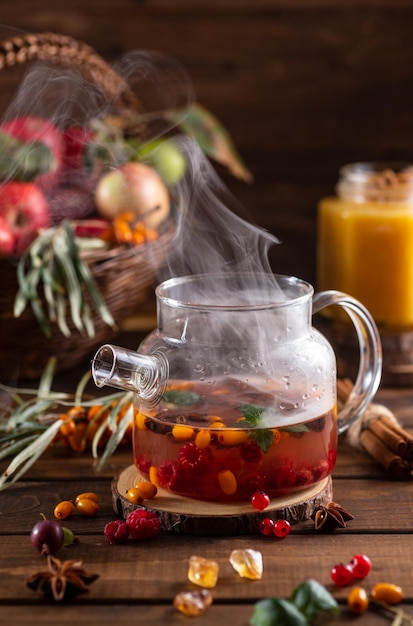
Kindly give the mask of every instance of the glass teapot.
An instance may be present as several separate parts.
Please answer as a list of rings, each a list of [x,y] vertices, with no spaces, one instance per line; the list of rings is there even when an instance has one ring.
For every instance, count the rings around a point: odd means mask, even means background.
[[[341,292],[327,291],[315,294],[310,284],[295,277],[228,273],[173,278],[157,286],[158,329],[149,334],[136,353],[110,344],[102,346],[95,355],[92,365],[93,378],[98,388],[107,385],[135,392],[136,404],[133,445],[135,466],[140,474],[166,490],[183,496],[215,502],[248,502],[255,491],[264,491],[272,498],[282,498],[314,486],[331,474],[336,458],[337,436],[359,417],[377,390],[381,373],[381,348],[379,335],[371,315],[358,301]],[[336,364],[333,349],[323,335],[311,326],[311,314],[332,304],[342,306],[353,321],[360,346],[359,370],[352,393],[346,404],[337,413],[336,386]]]

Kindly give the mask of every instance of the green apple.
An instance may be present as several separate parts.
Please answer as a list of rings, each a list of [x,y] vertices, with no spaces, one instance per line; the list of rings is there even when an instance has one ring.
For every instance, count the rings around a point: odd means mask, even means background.
[[[158,139],[138,149],[138,155],[140,159],[155,168],[164,181],[168,186],[172,186],[180,180],[184,174],[187,166],[185,157],[176,142],[172,139]]]

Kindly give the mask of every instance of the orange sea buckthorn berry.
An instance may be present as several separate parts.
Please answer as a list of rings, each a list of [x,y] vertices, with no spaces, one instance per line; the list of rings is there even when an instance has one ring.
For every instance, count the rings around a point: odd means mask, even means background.
[[[239,429],[222,429],[217,436],[218,441],[221,445],[228,446],[235,446],[245,442],[248,438],[248,434],[246,431]]]
[[[360,615],[364,613],[367,609],[369,605],[369,601],[368,596],[365,590],[361,587],[353,587],[350,591],[347,597],[347,605],[351,612],[356,615]]]
[[[189,440],[193,438],[194,436],[194,429],[188,426],[182,425],[175,425],[172,429],[172,435],[176,440],[183,441]]]
[[[135,423],[138,429],[141,430],[148,430],[147,426],[146,425],[146,417],[143,413],[139,412],[135,414]]]
[[[76,496],[75,500],[75,504],[77,504],[79,500],[86,499],[91,500],[97,503],[99,502],[99,497],[96,493],[92,492],[85,492]]]
[[[236,492],[237,488],[237,482],[235,477],[232,471],[228,470],[223,470],[218,473],[218,481],[221,489],[224,494],[228,495],[232,495]]]
[[[144,499],[154,499],[157,494],[157,489],[156,485],[149,481],[140,480],[135,484],[135,488],[141,493]]]
[[[210,443],[211,439],[211,434],[209,430],[207,429],[200,429],[195,438],[195,445],[200,449],[204,449],[208,447]]]
[[[99,511],[99,503],[94,500],[87,498],[76,500],[76,507],[79,513],[85,516],[92,517],[97,515]]]
[[[133,504],[140,504],[142,503],[144,499],[143,495],[139,489],[135,487],[131,487],[133,488],[128,489],[126,493],[126,499]]]
[[[372,600],[379,602],[383,602],[389,604],[396,604],[400,603],[403,599],[403,592],[401,588],[397,585],[390,583],[382,582],[384,583],[378,583],[374,585],[371,591],[371,596]]]
[[[103,413],[103,406],[101,405],[94,405],[90,407],[89,407],[87,415],[87,417],[89,421],[93,419],[101,413]]]
[[[215,421],[211,423],[210,428],[213,429],[220,429],[225,428],[225,424],[221,421]]]
[[[65,519],[72,515],[75,509],[75,506],[72,501],[66,501],[62,501],[57,504],[54,509],[54,516],[58,519]]]
[[[281,433],[278,429],[274,428],[273,430],[272,428],[273,436],[273,443],[276,444],[280,442],[281,438]]]
[[[65,419],[59,430],[60,430],[60,434],[64,437],[67,437],[73,435],[76,431],[76,424],[74,420],[75,419],[70,418],[66,415],[62,415],[59,419]]]
[[[149,470],[149,478],[150,482],[154,484],[155,486],[159,487],[158,470],[159,469],[155,466],[151,466]]]

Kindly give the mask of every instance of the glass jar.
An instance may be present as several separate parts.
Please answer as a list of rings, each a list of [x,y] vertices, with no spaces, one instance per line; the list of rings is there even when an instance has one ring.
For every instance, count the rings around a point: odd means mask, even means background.
[[[373,163],[348,164],[341,169],[335,197],[328,197],[321,200],[318,209],[318,243],[317,276],[318,288],[322,290],[333,288],[343,291],[360,300],[368,309],[380,328],[391,329],[410,329],[413,325],[413,166],[406,163]]]

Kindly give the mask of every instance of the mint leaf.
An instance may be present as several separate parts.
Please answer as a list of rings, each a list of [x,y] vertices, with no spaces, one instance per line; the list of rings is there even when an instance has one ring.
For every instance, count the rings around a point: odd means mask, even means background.
[[[258,430],[252,432],[249,439],[253,439],[262,450],[266,454],[269,450],[273,442],[274,438],[274,432],[270,429],[264,429]]]
[[[309,626],[309,622],[307,619],[293,603],[288,600],[281,598],[269,598],[257,602],[254,607],[253,615],[250,621],[251,626]]]
[[[328,592],[326,588],[315,580],[309,579],[296,588],[291,595],[290,600],[306,617],[310,625],[316,623],[325,624],[333,618],[339,612],[338,604],[332,595]]]
[[[197,393],[193,392],[178,390],[169,390],[163,394],[162,398],[165,402],[170,403],[181,406],[187,406],[195,404],[200,401],[200,397]]]
[[[296,424],[294,425],[288,426],[278,429],[285,432],[294,433],[301,433],[308,432],[308,427],[304,424]]]
[[[258,425],[261,419],[261,415],[266,408],[251,404],[244,404],[239,407],[242,414],[246,420],[250,425],[254,426]]]

